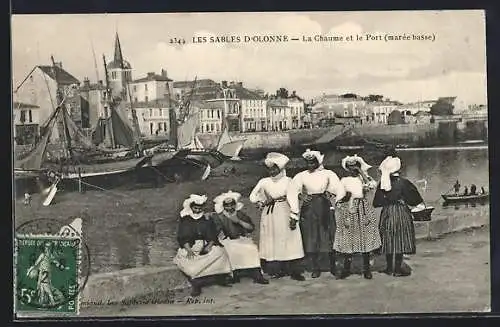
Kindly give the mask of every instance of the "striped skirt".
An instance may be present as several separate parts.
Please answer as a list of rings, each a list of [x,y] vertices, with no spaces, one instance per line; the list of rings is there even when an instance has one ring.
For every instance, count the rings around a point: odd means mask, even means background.
[[[415,232],[412,215],[410,209],[406,204],[399,203],[395,203],[387,206],[383,207],[380,218],[379,225],[379,229],[382,243],[381,252],[386,254],[390,253],[403,254],[415,254],[416,252]]]

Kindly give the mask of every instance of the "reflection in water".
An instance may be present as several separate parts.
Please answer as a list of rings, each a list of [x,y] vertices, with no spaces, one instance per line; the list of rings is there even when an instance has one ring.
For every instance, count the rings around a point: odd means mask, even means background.
[[[149,222],[134,223],[122,227],[119,222],[112,219],[104,220],[109,217],[102,217],[103,220],[95,220],[87,226],[88,234],[87,242],[90,249],[92,264],[92,273],[114,271],[123,269],[148,265],[155,266],[162,266],[170,264],[178,246],[176,240],[177,221],[158,217],[151,217]],[[423,184],[418,184],[427,205],[431,205],[436,208],[433,213],[433,218],[456,215],[458,210],[461,214],[474,215],[489,215],[489,204],[466,204],[447,206],[442,205],[441,194],[446,193],[458,179],[463,187],[472,184],[477,184],[479,191],[482,185],[488,190],[489,181],[488,168],[488,150],[478,150],[432,151],[405,151],[398,154],[402,160],[402,174],[413,182],[425,179],[427,183],[426,190],[422,188]],[[345,173],[340,166],[340,160],[346,155],[338,153],[328,153],[325,157],[325,164],[341,176]],[[370,170],[370,174],[375,178],[380,178],[377,166],[384,157],[359,154],[365,157],[366,161],[375,167]],[[291,177],[296,173],[295,169],[288,172]],[[228,177],[227,188],[233,182]],[[248,185],[249,189],[254,185]]]

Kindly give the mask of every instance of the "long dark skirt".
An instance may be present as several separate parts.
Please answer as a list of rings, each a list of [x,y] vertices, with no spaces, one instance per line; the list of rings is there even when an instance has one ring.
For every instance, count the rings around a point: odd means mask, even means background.
[[[407,205],[400,203],[396,203],[383,207],[380,218],[379,228],[382,244],[381,253],[388,254],[396,253],[399,254],[415,254],[416,250],[415,231],[411,211]]]
[[[283,261],[267,261],[261,258],[261,266],[263,272],[269,275],[283,275],[302,274],[304,270],[304,266],[303,259],[299,259]]]
[[[333,211],[330,208],[332,203],[322,194],[315,194],[309,203],[302,206],[301,211],[300,227],[302,235],[304,250],[307,253],[328,253],[333,251],[333,247],[334,235],[336,227]]]

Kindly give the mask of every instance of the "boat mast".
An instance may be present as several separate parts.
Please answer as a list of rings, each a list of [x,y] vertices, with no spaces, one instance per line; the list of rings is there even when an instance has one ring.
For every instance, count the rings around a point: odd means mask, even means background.
[[[53,56],[51,56],[52,66],[57,87],[56,92],[56,101],[61,108],[62,114],[61,118],[63,127],[63,135],[59,136],[63,138],[63,142],[64,151],[66,156],[71,159],[73,158],[73,154],[71,146],[71,141],[69,133],[66,122],[67,114],[65,103],[65,99],[63,87],[59,81],[56,64]]]
[[[106,138],[109,138],[111,146],[114,149],[116,145],[115,144],[113,129],[112,122],[112,112],[114,109],[114,102],[112,99],[112,95],[109,80],[109,76],[107,68],[105,55],[103,53],[103,59],[105,74],[106,89],[105,100],[105,108],[108,108],[105,110],[106,126]],[[109,114],[108,112],[109,109]]]

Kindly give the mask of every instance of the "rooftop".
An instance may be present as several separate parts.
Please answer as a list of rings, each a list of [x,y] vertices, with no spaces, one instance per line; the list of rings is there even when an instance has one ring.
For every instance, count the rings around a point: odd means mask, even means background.
[[[57,77],[57,81],[58,83],[63,85],[80,84],[80,81],[78,79],[62,68],[62,64],[54,66],[43,65],[37,66],[42,71],[51,78],[56,81],[56,77]]]
[[[138,83],[152,81],[157,81],[166,82],[173,81],[172,79],[168,78],[167,73],[165,70],[162,70],[161,74],[157,74],[153,72],[148,72],[146,77],[141,78],[135,80],[130,83]]]

